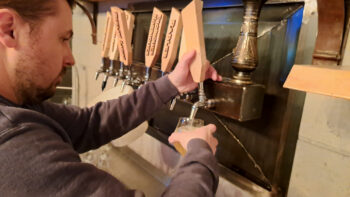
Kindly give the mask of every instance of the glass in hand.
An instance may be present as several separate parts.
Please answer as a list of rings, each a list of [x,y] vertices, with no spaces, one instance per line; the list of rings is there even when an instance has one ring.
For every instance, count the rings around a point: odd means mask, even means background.
[[[174,132],[186,132],[195,130],[197,128],[203,127],[204,125],[204,121],[200,119],[191,119],[187,117],[183,117],[179,119],[177,126]],[[173,144],[176,150],[183,156],[185,155],[187,151],[186,150],[181,144],[180,142],[175,142]]]

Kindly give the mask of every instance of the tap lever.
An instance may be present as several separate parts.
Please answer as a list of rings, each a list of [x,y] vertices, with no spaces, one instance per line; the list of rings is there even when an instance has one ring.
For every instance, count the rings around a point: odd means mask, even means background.
[[[173,65],[175,61],[178,50],[179,44],[182,28],[182,24],[181,13],[178,9],[174,8],[172,8],[167,31],[162,54],[161,63],[162,77],[166,72],[170,72]]]
[[[104,58],[108,58],[110,50],[111,43],[113,35],[113,23],[112,16],[110,12],[107,12],[106,23],[104,35],[104,39],[102,45],[102,49],[101,56]]]
[[[182,16],[184,34],[186,38],[184,45],[186,49],[195,49],[197,54],[190,67],[191,72],[193,80],[198,83],[205,81],[205,74],[208,68],[205,46],[204,33],[203,27],[202,4],[202,0],[194,0],[186,6],[181,12]]]
[[[132,63],[132,54],[131,39],[129,35],[130,31],[130,29],[128,29],[127,24],[126,13],[121,9],[115,6],[113,6],[112,8],[111,6],[112,13],[112,17],[114,22],[115,28],[115,33],[117,34],[118,42],[119,59],[122,62],[126,65],[131,65]]]
[[[102,50],[101,54],[102,60],[101,66],[100,68],[96,73],[95,79],[97,80],[101,72],[102,73],[106,73],[108,69],[108,66],[105,61],[108,57],[108,56],[110,49],[110,45],[112,37],[113,29],[113,24],[112,17],[110,12],[107,12],[106,23],[104,35],[104,39],[102,45]]]
[[[153,67],[156,63],[159,58],[161,51],[161,45],[163,40],[165,28],[166,28],[167,16],[162,11],[155,7],[154,7],[150,25],[148,37],[146,45],[145,54],[145,59],[146,73],[144,81],[146,84],[150,79],[151,71],[151,67]]]

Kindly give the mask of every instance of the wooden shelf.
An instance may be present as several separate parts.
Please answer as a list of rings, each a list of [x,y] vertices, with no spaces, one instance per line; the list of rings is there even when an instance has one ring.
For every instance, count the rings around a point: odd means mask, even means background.
[[[301,65],[294,65],[284,85],[285,88],[314,93],[347,99],[350,99],[350,70],[344,69],[340,67],[330,66]]]

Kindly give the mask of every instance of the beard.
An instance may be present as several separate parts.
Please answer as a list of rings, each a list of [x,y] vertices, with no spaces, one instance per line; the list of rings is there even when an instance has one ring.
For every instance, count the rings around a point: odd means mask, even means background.
[[[63,76],[66,72],[66,68],[64,66],[58,76],[46,87],[41,87],[36,83],[36,79],[40,79],[39,77],[46,74],[40,69],[44,65],[46,65],[44,61],[40,59],[40,56],[36,56],[32,58],[28,58],[29,56],[20,58],[15,70],[15,81],[14,85],[15,95],[18,101],[24,105],[33,105],[38,104],[50,98],[55,95],[57,85],[59,85],[59,81],[58,78]]]

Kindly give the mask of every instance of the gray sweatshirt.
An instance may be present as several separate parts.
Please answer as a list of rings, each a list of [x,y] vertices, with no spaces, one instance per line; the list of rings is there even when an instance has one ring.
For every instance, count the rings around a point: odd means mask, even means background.
[[[21,197],[28,196],[32,197],[65,196],[77,197],[82,196],[144,196],[140,192],[128,189],[113,176],[89,164],[80,162],[79,154],[99,147],[121,136],[152,116],[160,108],[178,93],[166,76],[154,82],[151,82],[131,94],[107,102],[99,103],[90,108],[81,108],[45,102],[34,106],[19,106],[12,103],[0,96],[0,197]],[[188,147],[188,152],[163,196],[200,197],[213,196],[217,188],[218,180],[217,164],[208,144],[201,139],[190,140]]]

